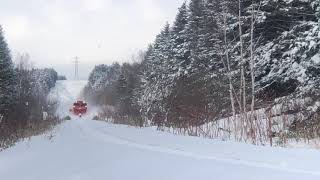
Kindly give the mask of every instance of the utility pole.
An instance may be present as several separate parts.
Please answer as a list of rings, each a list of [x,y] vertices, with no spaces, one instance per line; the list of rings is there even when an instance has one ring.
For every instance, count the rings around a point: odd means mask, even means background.
[[[74,79],[75,77],[75,80],[79,80],[79,59],[76,55],[74,63],[75,65],[75,71],[74,74],[75,72],[74,76],[75,75]]]

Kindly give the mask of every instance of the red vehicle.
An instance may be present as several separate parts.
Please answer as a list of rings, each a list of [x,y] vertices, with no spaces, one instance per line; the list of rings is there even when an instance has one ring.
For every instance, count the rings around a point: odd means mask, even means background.
[[[73,104],[73,108],[69,110],[72,112],[76,115],[82,117],[82,115],[86,114],[87,112],[87,103],[86,103],[83,101],[78,101]]]

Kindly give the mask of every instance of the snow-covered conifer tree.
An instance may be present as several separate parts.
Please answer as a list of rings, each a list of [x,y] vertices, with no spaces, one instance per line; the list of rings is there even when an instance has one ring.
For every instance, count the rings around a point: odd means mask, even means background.
[[[10,105],[12,105],[15,101],[16,96],[16,92],[15,88],[17,83],[16,82],[16,75],[14,70],[14,66],[11,58],[10,51],[4,37],[4,33],[1,26],[0,27],[0,114],[6,114],[8,110]]]

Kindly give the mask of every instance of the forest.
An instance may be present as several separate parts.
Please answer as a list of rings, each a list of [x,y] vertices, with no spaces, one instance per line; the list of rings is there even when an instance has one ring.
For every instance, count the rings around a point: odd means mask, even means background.
[[[319,75],[320,71],[319,40],[319,15],[320,9],[318,0],[244,0],[240,1],[218,0],[191,0],[182,4],[178,11],[173,24],[167,23],[145,51],[137,53],[134,63],[103,65],[97,65],[90,75],[89,81],[83,93],[88,100],[95,104],[103,105],[104,111],[101,116],[112,119],[117,123],[121,123],[142,126],[154,125],[163,130],[171,130],[177,133],[199,136],[214,137],[227,136],[232,139],[260,144],[272,143],[285,144],[288,138],[307,139],[319,137],[320,133],[320,123],[317,117],[319,112]]]
[[[16,56],[16,62],[13,62],[9,48],[4,37],[3,31],[0,25],[0,149],[12,146],[18,140],[42,133],[47,130],[52,128],[60,120],[55,114],[55,109],[56,103],[47,101],[47,96],[52,88],[54,87],[58,77],[57,72],[53,69],[43,68],[45,69],[38,69],[33,67],[28,54],[21,54]]]

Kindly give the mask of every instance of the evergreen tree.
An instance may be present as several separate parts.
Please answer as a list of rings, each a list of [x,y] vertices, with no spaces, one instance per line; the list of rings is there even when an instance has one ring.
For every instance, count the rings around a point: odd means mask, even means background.
[[[118,81],[117,79],[117,85],[116,90],[117,88],[118,101],[117,105],[118,107],[118,111],[121,116],[122,116],[128,113],[130,104],[130,99],[128,92],[128,85],[126,77],[122,74],[119,77]]]
[[[199,50],[200,52],[199,56],[203,64],[209,71],[213,69],[217,70],[223,67],[221,61],[221,48],[223,40],[222,35],[223,29],[222,31],[223,26],[222,19],[223,17],[221,8],[223,3],[219,0],[207,0],[204,5],[203,24],[204,22],[203,30],[200,36],[199,41]]]
[[[298,86],[310,87],[316,85],[318,80],[314,77],[318,75],[319,68],[317,64],[313,59],[319,51],[319,29],[317,13],[318,6],[316,1],[306,1],[302,0],[286,1],[279,1],[264,0],[261,7],[263,18],[260,17],[256,25],[255,37],[260,39],[256,53],[257,53],[257,73],[256,75],[257,85],[264,97],[272,98],[279,97],[290,94],[296,90]],[[313,88],[303,88],[304,90],[313,91]],[[309,83],[314,85],[307,86]]]
[[[183,69],[178,67],[184,66],[189,63],[186,62],[190,55],[187,50],[185,46],[185,43],[187,43],[186,25],[188,24],[188,10],[186,2],[184,2],[181,7],[180,7],[174,23],[172,29],[172,46],[173,56],[174,56],[171,61],[174,66],[172,69],[176,71],[182,70]]]
[[[147,64],[147,68],[144,74],[146,75],[145,81],[143,87],[143,92],[141,97],[141,101],[143,105],[143,110],[145,114],[149,114],[151,118],[159,117],[163,117],[165,110],[165,98],[168,94],[170,90],[169,89],[168,78],[170,73],[169,69],[170,65],[170,61],[173,56],[171,45],[171,34],[170,25],[167,23],[161,32],[156,38],[155,42],[153,45],[152,51],[146,60]]]
[[[7,112],[11,104],[15,103],[16,93],[15,86],[16,88],[16,75],[14,70],[14,66],[11,59],[10,51],[4,37],[3,31],[1,25],[0,28],[0,114],[7,114]]]
[[[189,56],[186,60],[186,74],[194,72],[201,70],[197,68],[199,68],[201,61],[199,58],[200,53],[199,44],[199,40],[203,32],[204,22],[204,1],[202,0],[191,0],[189,4],[189,9],[188,7],[189,12],[188,23],[186,26],[186,32],[188,40],[185,44],[188,54],[189,52]]]

